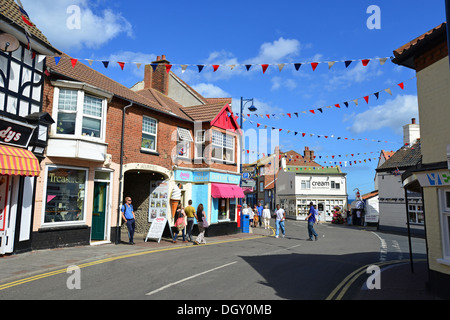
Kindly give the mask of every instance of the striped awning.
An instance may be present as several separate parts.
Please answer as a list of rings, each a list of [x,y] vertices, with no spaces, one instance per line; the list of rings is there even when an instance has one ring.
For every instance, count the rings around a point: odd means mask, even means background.
[[[10,146],[0,145],[0,174],[5,175],[37,176],[40,174],[40,169],[39,162],[32,152],[28,150]]]

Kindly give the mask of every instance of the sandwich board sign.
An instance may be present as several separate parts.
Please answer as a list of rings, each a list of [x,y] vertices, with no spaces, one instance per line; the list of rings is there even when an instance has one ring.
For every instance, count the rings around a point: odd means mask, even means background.
[[[171,235],[173,239],[173,236],[172,231],[168,222],[167,218],[163,217],[158,217],[153,220],[153,221],[149,229],[148,233],[146,237],[145,242],[147,242],[147,239],[157,239],[158,244],[159,243],[164,232],[166,225],[168,226]]]

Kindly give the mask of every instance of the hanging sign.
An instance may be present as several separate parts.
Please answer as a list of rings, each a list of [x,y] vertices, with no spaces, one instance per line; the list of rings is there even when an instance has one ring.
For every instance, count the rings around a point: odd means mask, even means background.
[[[27,148],[30,140],[34,132],[35,126],[24,123],[10,119],[2,117],[0,117],[0,143],[15,146]]]
[[[168,222],[167,218],[163,217],[159,217],[154,219],[149,229],[148,233],[145,240],[146,243],[148,239],[156,239],[159,244],[160,241],[162,236],[167,225],[171,234],[171,238],[173,238],[172,230],[171,229]]]

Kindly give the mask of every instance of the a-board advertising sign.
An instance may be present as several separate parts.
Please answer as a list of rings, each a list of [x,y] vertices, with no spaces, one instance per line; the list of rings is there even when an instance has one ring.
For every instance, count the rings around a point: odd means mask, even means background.
[[[168,222],[167,218],[163,217],[158,217],[154,219],[153,219],[152,223],[149,229],[148,233],[145,240],[146,243],[148,239],[155,239],[159,243],[164,232],[166,225],[168,225],[171,234],[171,238],[173,238],[173,236],[172,231]]]

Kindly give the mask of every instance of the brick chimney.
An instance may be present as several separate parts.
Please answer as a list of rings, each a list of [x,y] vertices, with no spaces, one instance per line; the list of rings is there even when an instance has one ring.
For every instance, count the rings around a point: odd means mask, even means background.
[[[311,152],[314,152],[309,150],[309,149],[310,148],[306,146],[304,152],[304,160],[312,160],[311,156]]]
[[[166,60],[166,55],[158,56],[157,57],[156,61],[153,61],[152,64],[145,65],[144,78],[144,89],[152,88],[168,96],[169,84],[169,74],[166,69],[166,65],[170,64],[170,62]]]

